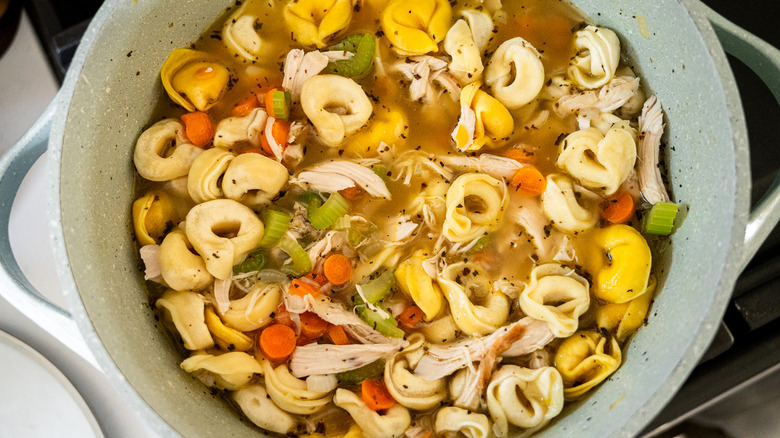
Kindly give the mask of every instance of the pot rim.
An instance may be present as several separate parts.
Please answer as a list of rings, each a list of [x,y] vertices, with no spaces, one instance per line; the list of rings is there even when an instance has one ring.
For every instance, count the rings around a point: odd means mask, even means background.
[[[691,18],[707,48],[718,76],[725,98],[732,130],[732,141],[735,153],[736,197],[732,228],[728,241],[731,254],[722,270],[722,274],[707,313],[691,341],[685,357],[681,357],[669,377],[613,436],[635,436],[648,425],[680,388],[712,341],[740,271],[740,259],[743,251],[745,230],[748,221],[750,193],[749,147],[744,113],[735,80],[722,47],[703,10],[703,6],[698,0],[677,0]],[[48,145],[49,159],[47,210],[51,225],[50,234],[62,291],[71,314],[105,375],[127,402],[131,410],[148,424],[155,432],[164,437],[182,436],[141,397],[127,380],[106,350],[92,324],[79,294],[69,262],[62,222],[60,195],[62,144],[72,99],[81,71],[94,43],[119,0],[105,2],[98,11],[85,32],[60,90],[55,98],[57,110],[54,116]]]

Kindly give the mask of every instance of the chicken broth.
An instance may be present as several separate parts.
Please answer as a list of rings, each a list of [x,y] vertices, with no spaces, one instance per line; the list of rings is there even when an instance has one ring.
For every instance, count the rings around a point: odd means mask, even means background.
[[[539,0],[467,2],[439,0],[299,0],[292,2],[240,2],[189,48],[173,50],[160,72],[165,91],[152,125],[139,136],[134,156],[138,176],[132,217],[151,297],[187,355],[181,367],[212,387],[223,391],[247,418],[264,430],[281,434],[390,438],[473,433],[461,428],[466,414],[483,435],[505,436],[534,433],[562,411],[564,403],[585,396],[620,366],[622,348],[647,315],[656,285],[646,234],[669,235],[676,212],[656,169],[664,116],[656,97],[647,97],[633,71],[622,63],[619,38],[609,29],[593,24],[568,3]]]

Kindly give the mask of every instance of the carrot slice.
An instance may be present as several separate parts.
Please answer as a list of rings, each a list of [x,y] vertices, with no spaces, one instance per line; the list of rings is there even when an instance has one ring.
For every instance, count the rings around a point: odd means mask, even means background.
[[[518,192],[526,196],[533,197],[541,195],[545,191],[547,182],[545,178],[537,168],[531,165],[522,167],[516,171],[512,179],[511,184],[515,189]]]
[[[304,277],[313,281],[313,282],[317,284],[321,287],[327,285],[328,281],[324,274],[312,272],[311,272]]]
[[[608,200],[601,212],[603,218],[612,223],[617,224],[621,224],[629,221],[634,214],[635,208],[634,198],[627,192],[623,192],[615,197]]]
[[[398,323],[404,327],[410,329],[415,327],[421,322],[423,317],[423,312],[417,305],[413,305],[408,307],[399,315],[398,319]]]
[[[185,127],[185,131],[188,138],[192,144],[199,147],[203,147],[207,145],[212,141],[214,134],[212,123],[210,117],[205,112],[191,112],[181,116],[181,119]]]
[[[310,294],[313,298],[317,298],[321,293],[320,288],[311,283],[300,278],[294,279],[291,283],[288,291],[290,295],[296,295],[302,297]]]
[[[534,159],[534,152],[529,152],[524,149],[520,148],[512,148],[505,152],[503,155],[507,158],[513,159],[521,163],[532,163]]]
[[[310,312],[305,312],[300,315],[301,329],[302,335],[310,339],[316,339],[322,336],[328,330],[329,323],[321,318],[316,313]]]
[[[375,411],[383,410],[391,408],[395,403],[395,401],[389,393],[383,383],[375,379],[367,379],[362,382],[361,387],[361,394],[363,400],[369,408]]]
[[[331,341],[336,345],[345,345],[350,343],[348,336],[342,326],[338,325],[331,325],[327,330],[327,334]]]
[[[284,360],[290,356],[296,347],[296,337],[295,332],[292,328],[282,324],[274,324],[265,328],[262,332],[259,339],[259,344],[262,352],[268,360],[279,361]]]
[[[328,256],[324,263],[323,268],[324,274],[328,281],[335,285],[342,285],[348,282],[352,278],[353,269],[349,258],[341,254],[333,254]]]
[[[275,120],[272,125],[271,135],[278,145],[283,149],[287,146],[287,142],[290,130],[290,123],[285,121]],[[270,156],[274,155],[269,142],[266,136],[267,135],[264,131],[261,135],[261,148]]]
[[[243,117],[247,115],[254,109],[260,107],[260,102],[255,94],[252,94],[238,102],[231,112],[233,116],[239,117]]]
[[[344,198],[349,199],[353,199],[365,191],[361,188],[357,186],[353,186],[339,191],[339,195],[340,193]]]

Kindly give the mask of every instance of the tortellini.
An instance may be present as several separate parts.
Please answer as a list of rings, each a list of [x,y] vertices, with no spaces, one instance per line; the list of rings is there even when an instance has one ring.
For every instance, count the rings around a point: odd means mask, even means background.
[[[167,181],[187,175],[193,162],[204,150],[187,142],[183,127],[179,121],[172,119],[165,119],[156,123],[142,133],[138,139],[134,151],[134,164],[139,174],[144,178],[151,181]]]
[[[399,404],[395,404],[383,414],[374,411],[367,406],[361,397],[350,391],[342,388],[338,388],[333,397],[333,403],[337,406],[347,411],[355,422],[362,430],[365,438],[398,438],[402,436],[411,423],[411,417],[407,408]]]
[[[347,27],[351,21],[353,10],[353,4],[351,0],[294,0],[287,3],[283,10],[284,19],[292,33],[294,40],[305,46],[314,46],[321,48],[327,45],[329,40]]]
[[[438,282],[449,304],[450,310],[455,323],[462,332],[470,336],[491,334],[507,321],[509,313],[509,298],[501,292],[492,288],[485,274],[479,271],[476,265],[470,263],[460,262],[448,265],[438,277]]]
[[[365,92],[361,86],[351,79],[336,75],[316,75],[305,82],[301,91],[301,104],[304,112],[314,126],[320,139],[328,146],[338,146],[342,144],[347,136],[357,131],[367,123],[373,112],[373,107]],[[340,108],[346,111],[343,114],[330,111],[335,108]]]
[[[199,350],[212,347],[214,342],[205,322],[205,305],[203,297],[199,294],[188,291],[182,291],[166,290],[156,302],[154,307],[164,309],[182,339],[185,348],[189,350]]]
[[[141,246],[156,244],[165,234],[170,225],[178,222],[178,215],[172,197],[165,192],[155,190],[134,201],[132,208],[133,221],[136,238]]]
[[[425,314],[424,321],[431,321],[440,313],[443,307],[444,301],[442,293],[438,286],[425,271],[422,265],[424,256],[422,250],[418,250],[408,259],[402,262],[395,270],[395,277],[401,290],[412,298],[415,303]]]
[[[430,323],[422,324],[421,331],[427,341],[433,343],[445,343],[453,340],[459,335],[459,330],[450,312],[445,308],[443,313]]]
[[[553,263],[536,266],[531,272],[529,283],[518,297],[518,303],[525,314],[533,318],[546,322],[554,336],[561,338],[570,336],[577,330],[579,317],[587,311],[590,305],[588,281],[577,274],[572,269]]]
[[[459,176],[450,186],[446,194],[446,215],[442,230],[443,235],[453,243],[463,243],[470,242],[493,230],[500,220],[508,202],[505,183],[486,174],[471,173]]]
[[[385,8],[381,17],[381,24],[385,35],[392,44],[393,49],[402,56],[420,55],[438,51],[438,43],[443,40],[449,28],[452,16],[451,6],[448,0],[392,0]]]
[[[231,300],[228,310],[222,315],[222,319],[228,327],[244,332],[256,330],[270,323],[272,319],[271,314],[275,311],[282,299],[282,292],[281,287],[277,284],[270,284],[256,283],[245,296],[239,299]]]
[[[371,156],[375,155],[379,152],[381,143],[391,146],[398,144],[402,144],[408,136],[409,128],[407,117],[404,112],[391,106],[387,106],[383,105],[375,114],[374,118],[366,129],[361,130],[350,137],[345,145],[345,149],[359,154],[362,156]]]
[[[510,425],[523,429],[521,436],[527,436],[544,426],[561,412],[564,404],[564,387],[562,378],[559,372],[553,367],[546,367],[533,370],[513,365],[503,365],[493,376],[487,390],[486,398],[487,406],[494,424],[494,431],[497,437],[502,438],[509,436],[509,429]]]
[[[445,378],[430,381],[414,375],[412,371],[424,353],[424,340],[422,334],[412,334],[408,339],[410,343],[404,350],[395,354],[385,362],[384,381],[389,392],[397,402],[410,409],[419,410],[431,409],[439,404],[446,396]]]
[[[492,425],[486,415],[473,412],[457,407],[445,407],[437,410],[434,428],[437,436],[448,432],[459,433],[463,434],[467,438],[489,438],[492,434]]]
[[[612,303],[625,303],[637,297],[646,292],[651,268],[652,258],[650,249],[645,239],[636,229],[624,224],[615,224],[599,230],[592,236],[591,252],[586,259],[585,268],[593,276],[593,292],[599,299]]]
[[[246,12],[246,3],[227,20],[226,20],[222,30],[222,40],[227,48],[234,54],[237,55],[250,62],[259,60],[265,45],[257,29],[260,22],[259,18]]]
[[[192,200],[197,203],[201,203],[223,197],[223,192],[220,183],[223,182],[223,175],[234,158],[233,153],[221,148],[215,147],[206,151],[197,158],[192,165],[188,177],[188,192]]]
[[[460,119],[452,134],[457,149],[462,152],[479,150],[485,146],[491,148],[496,146],[504,139],[509,137],[514,130],[514,119],[508,109],[498,100],[479,88],[480,83],[472,83],[463,88],[460,95],[461,113]]]
[[[217,344],[223,349],[229,351],[245,351],[250,350],[253,346],[253,339],[239,331],[224,325],[222,321],[212,308],[208,307],[205,314],[205,321],[208,328],[214,337]]]
[[[580,184],[589,189],[596,190],[603,190],[604,194],[613,195],[633,171],[637,156],[636,145],[631,133],[619,127],[610,128],[604,136],[599,129],[591,127],[569,134],[561,143],[557,166],[578,180]]]
[[[213,141],[215,147],[222,148],[230,150],[235,144],[246,141],[257,148],[261,143],[260,137],[267,119],[267,114],[263,109],[255,108],[248,115],[241,117],[229,117],[222,120],[217,124]]]
[[[569,77],[580,87],[586,89],[593,89],[601,87],[612,80],[620,60],[620,42],[616,34],[610,29],[592,25],[588,26],[574,33],[574,45],[576,53],[568,69]]]
[[[556,228],[565,233],[572,234],[584,231],[591,228],[597,224],[599,219],[598,204],[600,197],[574,184],[570,178],[561,174],[552,174],[547,176],[547,186],[541,198],[545,214]]]
[[[597,325],[601,328],[615,333],[615,338],[622,343],[642,325],[648,313],[651,302],[653,298],[656,287],[656,281],[655,277],[651,275],[647,285],[646,292],[628,302],[621,304],[606,303],[600,306],[596,312],[596,319]]]
[[[277,406],[287,412],[303,415],[310,415],[320,411],[329,404],[332,398],[330,392],[323,392],[308,390],[306,381],[296,378],[290,373],[286,363],[273,368],[269,361],[264,360],[262,366],[264,371],[265,385],[268,393]]]
[[[449,383],[451,400],[454,406],[464,409],[475,411],[479,410],[481,393],[478,391],[468,391],[470,384],[477,378],[474,370],[467,367],[459,370],[452,376]]]
[[[486,47],[493,29],[493,22],[489,14],[472,10],[462,12],[467,19],[460,19],[449,29],[443,43],[444,50],[452,58],[449,64],[449,73],[462,84],[467,84],[480,80],[484,69],[481,57]]]
[[[545,74],[539,52],[527,41],[520,37],[516,37],[502,43],[492,56],[485,70],[485,82],[491,89],[495,98],[509,109],[516,109],[534,100],[544,86]]]
[[[243,261],[249,252],[256,248],[264,232],[263,222],[247,207],[233,200],[218,199],[199,204],[192,208],[186,216],[186,235],[192,245],[205,261],[206,267],[210,274],[219,279],[224,280],[231,274],[233,266]]]
[[[183,230],[175,229],[167,235],[160,245],[159,258],[162,278],[168,286],[175,290],[182,290],[201,291],[213,283],[213,276],[208,272],[204,259],[191,251],[192,246]]]
[[[225,196],[252,207],[267,204],[278,195],[289,179],[289,174],[287,168],[277,161],[256,153],[245,153],[235,157],[226,170],[222,183],[222,189]]]
[[[232,390],[238,389],[249,382],[255,373],[262,373],[263,371],[259,362],[252,356],[244,352],[237,352],[230,352],[219,355],[214,355],[197,353],[184,360],[181,365],[184,370],[190,373],[194,373],[198,371],[206,371],[213,376],[216,386],[223,389]]]
[[[196,50],[180,48],[173,50],[165,62],[160,73],[163,86],[171,99],[189,111],[206,111],[220,100],[229,87],[230,77],[228,69],[222,65],[210,60],[210,55]]]
[[[281,409],[271,400],[263,386],[259,384],[248,385],[232,393],[232,398],[241,409],[244,414],[257,426],[267,430],[281,434],[286,434],[294,431],[298,422],[294,417]]]
[[[559,347],[555,357],[555,365],[563,379],[565,400],[575,400],[600,383],[617,370],[622,360],[622,354],[618,342],[613,338],[609,339],[594,331],[582,331],[565,340]]]

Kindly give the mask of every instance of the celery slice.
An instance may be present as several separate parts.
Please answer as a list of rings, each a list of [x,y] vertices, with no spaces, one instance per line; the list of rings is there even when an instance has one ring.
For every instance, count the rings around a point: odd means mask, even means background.
[[[374,59],[376,44],[373,34],[360,34],[348,37],[339,43],[328,48],[333,51],[342,51],[354,53],[352,57],[348,59],[330,62],[326,68],[326,72],[332,73],[351,78],[360,77],[364,76],[370,69]]]
[[[379,359],[375,361],[356,369],[335,374],[340,383],[350,385],[356,385],[365,380],[380,376],[384,371],[385,363],[385,359]]]
[[[286,253],[293,262],[280,268],[284,272],[296,276],[301,276],[311,271],[312,267],[311,261],[307,252],[294,240],[287,236],[284,236],[278,244],[277,247]]]
[[[391,337],[400,338],[404,338],[404,332],[398,327],[398,323],[388,311],[388,317],[383,317],[377,312],[369,308],[358,294],[353,297],[355,304],[355,312],[369,325],[382,334]]]
[[[289,120],[290,109],[292,104],[291,95],[289,91],[274,90],[272,93],[272,106],[273,115],[276,119],[285,121]]]
[[[385,298],[390,293],[391,289],[395,284],[395,277],[393,269],[387,269],[380,275],[372,280],[369,281],[364,284],[360,285],[361,289],[362,295],[369,303],[374,304]]]
[[[265,265],[265,254],[263,250],[257,250],[250,253],[244,261],[237,265],[233,266],[233,273],[236,274],[259,271],[262,270]]]
[[[266,248],[274,246],[282,239],[289,228],[292,218],[290,214],[278,210],[266,209],[263,213],[263,221],[265,229],[263,236],[260,242],[260,246]]]
[[[332,226],[342,216],[347,213],[350,207],[349,202],[337,193],[332,193],[328,199],[318,208],[309,207],[308,214],[308,221],[318,230],[323,230]]]
[[[648,234],[666,236],[670,235],[673,229],[675,219],[678,212],[678,205],[673,203],[660,202],[653,205],[650,211],[646,213],[643,219],[643,233]]]

